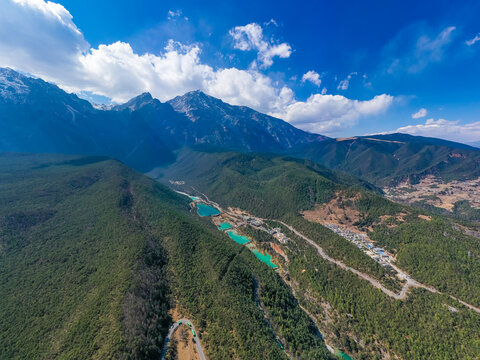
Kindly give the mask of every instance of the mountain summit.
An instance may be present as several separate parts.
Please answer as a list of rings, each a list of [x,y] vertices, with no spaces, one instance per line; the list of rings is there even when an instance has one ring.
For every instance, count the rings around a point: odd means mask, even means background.
[[[256,111],[248,107],[231,105],[198,90],[189,92],[182,96],[178,96],[168,102],[177,112],[185,114],[192,122],[191,129],[196,135],[198,143],[210,143],[235,149],[244,149],[250,151],[283,151],[299,145],[311,143],[327,139],[325,136],[309,133],[299,129],[282,120]]]
[[[10,69],[0,69],[0,151],[39,152],[52,152],[72,154],[91,154],[112,156],[144,172],[174,159],[172,152],[185,146],[204,145],[227,150],[269,152],[282,152],[302,144],[310,144],[326,138],[300,130],[281,120],[241,106],[234,106],[199,91],[193,91],[163,104],[149,93],[144,93],[123,104],[107,109],[97,110],[87,101],[67,93],[58,87],[42,80],[23,75]]]
[[[133,98],[127,102],[123,104],[119,105],[113,107],[112,110],[119,111],[127,110],[134,111],[150,103],[154,100],[152,96],[149,92],[145,92],[140,95],[136,97]]]

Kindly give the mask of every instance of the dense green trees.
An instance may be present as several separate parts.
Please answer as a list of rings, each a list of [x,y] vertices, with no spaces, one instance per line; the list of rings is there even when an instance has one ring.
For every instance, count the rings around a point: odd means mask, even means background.
[[[194,218],[195,222],[185,214],[173,213],[168,209],[162,209],[147,205],[152,201],[155,190],[150,190],[138,198],[138,203],[151,209],[146,216],[156,237],[163,238],[163,243],[169,254],[169,261],[173,274],[173,294],[181,306],[187,310],[196,324],[210,359],[222,359],[236,357],[248,359],[285,359],[285,353],[275,341],[275,337],[282,339],[284,348],[301,359],[322,358],[328,358],[328,353],[322,341],[316,334],[312,324],[289,294],[288,288],[270,268],[256,259],[253,254],[244,247],[235,243],[211,224],[208,219]],[[260,301],[264,302],[267,314],[262,312],[256,302],[256,280],[258,284]],[[270,318],[274,330],[266,325],[266,318]],[[289,296],[289,301],[285,303],[284,298]]]
[[[91,358],[156,359],[171,321],[168,311],[175,303],[190,315],[197,326],[210,359],[285,359],[286,354],[276,339],[281,339],[284,348],[301,359],[324,358],[330,356],[308,318],[300,309],[277,274],[258,260],[245,247],[238,245],[216,229],[209,221],[189,212],[188,199],[112,160],[42,155],[1,155],[0,160],[0,349],[0,358],[11,359]],[[264,304],[263,308],[259,306],[257,296]]]
[[[416,288],[405,301],[395,301],[355,275],[340,269],[322,260],[313,249],[284,229],[294,241],[289,243],[287,252],[290,262],[287,266],[290,278],[299,285],[302,303],[321,318],[334,319],[324,327],[337,346],[341,347],[363,359],[380,359],[382,351],[406,359],[476,359],[480,354],[480,316],[449,297],[448,293],[478,306],[480,294],[479,239],[468,235],[449,218],[438,216],[420,218],[420,211],[388,200],[359,183],[350,181],[314,165],[285,158],[252,154],[210,154],[193,156],[173,166],[164,176],[184,180],[224,206],[237,206],[261,217],[282,219],[320,244],[329,255],[357,269],[372,275],[394,290],[399,288],[399,282],[386,275],[386,270],[364,254],[350,242],[318,224],[309,222],[299,216],[299,212],[331,199],[340,190],[345,201],[343,205],[359,212],[360,217],[355,226],[369,232],[370,237],[380,245],[397,254],[398,265],[420,281],[435,286],[446,295],[433,294]],[[189,161],[196,161],[198,166],[188,166]],[[324,311],[330,306],[329,315]]]
[[[478,335],[480,331],[480,318],[477,313],[467,309],[447,296],[443,296],[416,289],[405,301],[393,300],[353,274],[342,270],[326,262],[312,252],[311,248],[302,241],[295,241],[293,245],[297,254],[291,262],[289,268],[290,274],[298,283],[302,294],[308,294],[308,298],[303,298],[302,303],[312,311],[325,315],[325,307],[319,307],[307,299],[314,297],[318,302],[328,303],[332,308],[328,314],[333,320],[326,325],[325,331],[330,334],[337,345],[354,354],[357,359],[382,359],[381,353],[386,351],[403,359],[477,359],[480,353],[480,344]],[[453,306],[458,312],[449,310],[448,306]]]
[[[385,226],[376,226],[369,236],[379,244],[394,250],[397,254],[397,262],[399,266],[412,274],[418,280],[435,287],[439,290],[455,296],[476,306],[480,306],[480,240],[472,236],[465,235],[458,226],[445,219],[435,216],[430,222],[418,219],[410,221],[393,228],[389,228]]]

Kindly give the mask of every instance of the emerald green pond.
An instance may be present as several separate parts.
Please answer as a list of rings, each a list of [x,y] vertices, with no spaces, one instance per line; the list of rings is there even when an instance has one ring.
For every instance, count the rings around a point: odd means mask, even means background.
[[[219,231],[220,230],[226,230],[232,228],[232,225],[231,224],[227,222],[224,222],[222,223],[218,226]]]
[[[189,196],[191,200],[196,201],[200,200],[200,198],[195,196]]]
[[[348,360],[355,360],[352,358],[348,355],[344,353],[338,349],[336,349],[335,354],[336,355],[340,357],[341,359]]]
[[[274,268],[279,267],[271,261],[271,256],[267,254],[263,254],[256,249],[253,248],[249,250],[251,250],[259,260],[260,260],[271,267]]]
[[[207,205],[199,203],[198,205],[197,203],[197,211],[200,216],[209,216],[216,215],[220,214],[220,211],[214,207]]]
[[[279,266],[272,262],[272,257],[268,254],[263,254],[255,248],[254,244],[250,243],[250,239],[248,237],[238,234],[232,230],[228,230],[227,233],[229,237],[237,243],[241,245],[246,245],[253,254],[261,261],[273,268],[277,268]],[[221,213],[217,208],[201,203],[196,203],[197,211],[200,216],[209,216],[218,215]],[[227,230],[233,227],[230,223],[226,222],[221,222],[218,227],[219,230]],[[196,201],[200,198],[191,196],[189,197],[193,200]],[[346,360],[351,360],[347,356]]]
[[[233,231],[227,231],[228,236],[237,243],[243,245],[249,242],[250,240],[248,237],[240,235]]]

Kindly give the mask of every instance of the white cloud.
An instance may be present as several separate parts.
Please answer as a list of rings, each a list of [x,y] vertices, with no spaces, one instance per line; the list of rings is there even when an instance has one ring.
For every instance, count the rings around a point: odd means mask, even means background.
[[[200,49],[197,45],[186,46],[170,41],[166,47],[164,53],[159,55],[146,54],[140,55],[135,54],[128,43],[118,42],[108,45],[100,45],[98,49],[93,49],[86,55],[79,58],[83,72],[87,80],[81,87],[86,90],[112,97],[116,101],[124,101],[144,91],[148,90],[156,97],[164,101],[174,96],[182,94],[190,90],[202,88],[206,79],[214,78],[214,71],[210,66],[201,64],[199,57]],[[75,81],[75,87],[78,87],[78,81]]]
[[[80,31],[72,21],[73,17],[61,4],[54,3],[49,1],[45,2],[42,0],[13,0],[13,2],[22,6],[27,9],[27,8],[41,13],[48,18],[50,18],[59,21],[63,25],[71,29],[71,30],[79,35],[81,35]]]
[[[347,90],[349,86],[349,80],[348,78],[340,81],[338,86],[337,87],[338,90]]]
[[[469,40],[465,41],[465,43],[467,46],[471,46],[475,44],[476,42],[480,41],[480,33],[478,34],[473,38]]]
[[[423,108],[422,108],[418,110],[418,111],[411,115],[412,119],[417,119],[422,118],[426,116],[427,116],[427,109]]]
[[[384,94],[376,96],[373,99],[364,101],[352,100],[340,95],[331,95],[313,94],[305,102],[297,101],[292,103],[286,107],[283,114],[275,114],[294,125],[312,132],[318,132],[329,133],[354,125],[360,117],[377,115],[387,110],[392,103],[394,97]]]
[[[311,70],[302,75],[302,82],[310,81],[310,82],[319,87],[321,84],[321,82],[320,75],[316,72],[312,70]]]
[[[170,19],[170,20],[181,16],[182,15],[182,11],[177,9],[178,10],[171,11],[173,10],[169,10],[168,13],[168,19]]]
[[[305,101],[297,101],[293,90],[276,82],[256,69],[214,68],[200,60],[201,46],[197,44],[187,46],[171,40],[159,54],[136,54],[128,43],[120,42],[100,45],[92,49],[81,32],[75,25],[69,12],[60,5],[40,0],[5,0],[0,13],[0,65],[23,71],[55,83],[70,92],[86,92],[111,98],[116,102],[123,102],[145,91],[151,92],[153,96],[163,101],[192,90],[200,89],[231,104],[249,106],[256,110],[278,116],[306,130],[329,132],[354,124],[360,117],[377,114],[387,109],[393,100],[390,95],[380,95],[368,101],[352,100],[342,96],[325,95],[325,88],[321,94],[315,94]],[[247,48],[254,46],[262,47],[263,35],[252,27],[258,34],[253,43],[247,36],[245,46],[240,42],[238,46]],[[268,43],[262,57],[271,59],[270,55],[282,52]],[[312,79],[316,80],[314,73]]]
[[[395,73],[401,71],[406,71],[410,73],[418,73],[431,63],[440,62],[443,58],[445,53],[453,39],[453,33],[456,28],[455,26],[449,26],[442,30],[438,35],[433,38],[425,34],[419,36],[416,42],[411,47],[406,49],[399,47],[397,43],[403,43],[405,39],[401,38],[404,34],[394,40],[390,47],[396,48],[397,57],[391,60],[387,70],[388,73]]]
[[[229,33],[234,42],[234,48],[244,51],[257,50],[257,58],[260,63],[260,68],[269,68],[273,63],[273,59],[276,55],[281,58],[288,58],[292,52],[291,46],[286,43],[281,43],[275,44],[271,41],[266,40],[264,36],[262,27],[255,23],[251,23],[244,26],[238,26],[230,30]]]
[[[85,40],[82,34],[73,22],[71,15],[64,7],[58,4],[41,0],[8,0],[2,2],[0,14],[0,64],[14,68],[20,67],[23,71],[53,80],[70,77],[73,72],[77,71],[77,58],[89,50],[90,46]],[[55,79],[50,74],[56,74]]]
[[[410,125],[399,128],[391,133],[396,132],[407,133],[413,135],[432,137],[440,138],[465,143],[471,143],[480,140],[480,121],[464,124],[462,124],[458,121],[451,121],[443,119],[435,120],[432,118],[426,120],[424,124]]]
[[[275,112],[279,111],[294,100],[294,95],[292,90],[287,87],[278,88],[273,85],[270,78],[256,71],[246,71],[233,68],[216,71],[212,79],[206,81],[204,85],[204,90],[212,96],[218,97],[227,102],[236,105],[246,105],[260,111],[267,113]]]
[[[264,23],[265,26],[273,25],[277,27],[278,27],[278,24],[273,18],[269,20],[270,21]]]
[[[353,72],[349,74],[346,79],[340,81],[337,87],[338,90],[347,90],[349,86],[350,82],[351,79],[353,75],[358,75],[358,73],[357,72]]]

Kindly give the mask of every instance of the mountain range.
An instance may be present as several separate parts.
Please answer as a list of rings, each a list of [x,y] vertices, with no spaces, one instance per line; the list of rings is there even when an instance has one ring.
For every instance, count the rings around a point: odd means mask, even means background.
[[[144,171],[174,160],[172,151],[188,145],[203,145],[247,151],[283,151],[292,147],[325,139],[325,137],[304,132],[283,121],[245,107],[232,106],[199,91],[191,92],[165,103],[153,98],[149,93],[144,93],[122,105],[115,106],[107,110],[95,108],[87,101],[65,92],[56,86],[39,79],[31,78],[9,69],[0,69],[0,151],[41,152],[52,152],[72,154],[99,154],[114,157],[140,170]]]
[[[397,133],[397,134],[363,136],[332,139],[312,144],[307,144],[291,150],[289,154],[301,158],[306,158],[330,168],[346,172],[365,179],[380,186],[393,185],[403,182],[415,183],[426,176],[433,175],[444,181],[473,179],[480,176],[480,153],[479,149],[465,144],[439,139]]]
[[[438,139],[399,134],[364,136],[332,139],[322,135],[305,132],[280,119],[253,110],[244,106],[233,106],[200,91],[193,91],[165,102],[155,99],[148,93],[142,94],[123,104],[101,109],[43,80],[26,76],[10,69],[0,69],[0,151],[17,152],[40,152],[99,155],[114,157],[143,172],[175,162],[177,152],[184,147],[200,147],[210,149],[244,152],[268,152],[308,159],[327,167],[349,173],[381,186],[392,184],[407,180],[414,182],[427,175],[434,175],[446,181],[471,179],[480,175],[480,149],[468,145]]]

